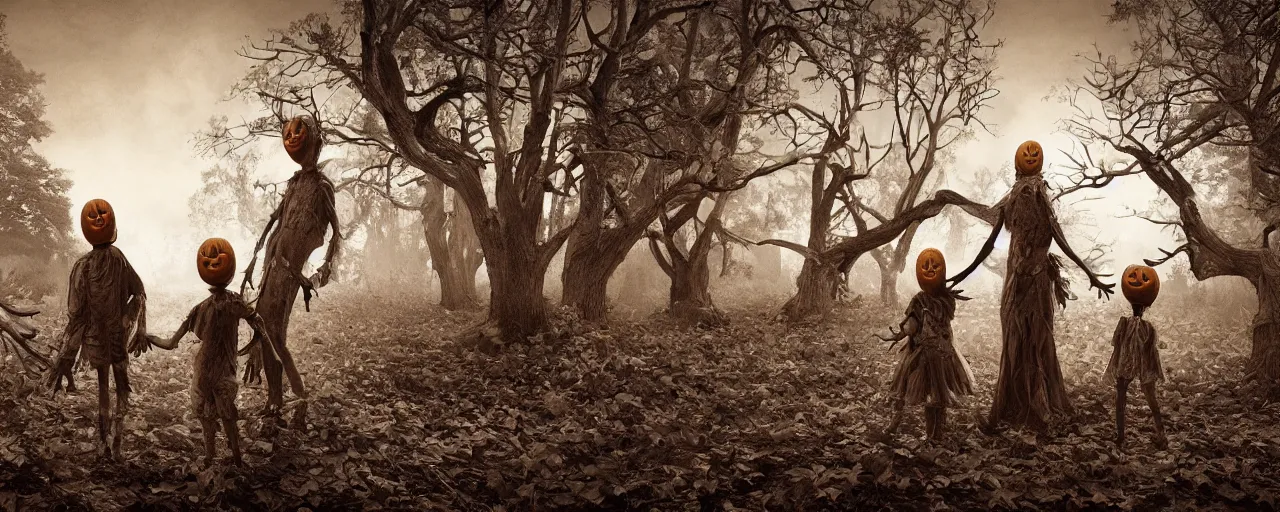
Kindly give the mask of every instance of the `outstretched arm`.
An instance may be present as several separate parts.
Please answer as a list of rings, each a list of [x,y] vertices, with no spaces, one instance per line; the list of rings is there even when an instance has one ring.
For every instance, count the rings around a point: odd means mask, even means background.
[[[1055,215],[1050,211],[1050,222],[1052,230],[1053,239],[1058,246],[1067,256],[1072,261],[1087,274],[1090,280],[1090,287],[1098,289],[1099,299],[1105,295],[1108,299],[1113,292],[1114,284],[1105,284],[1098,278],[1103,277],[1094,273],[1074,251],[1068,244],[1063,231]]]
[[[875,336],[886,342],[890,342],[889,349],[892,349],[900,340],[916,334],[919,330],[920,324],[915,315],[907,317],[900,325],[900,330],[895,332],[891,326],[890,330],[891,336],[887,337],[881,336],[877,333]]]
[[[198,307],[197,305],[197,309],[193,309],[172,336],[168,340],[152,337],[151,343],[160,348],[167,350],[172,350],[176,348],[183,337],[190,332],[193,327]]]
[[[258,253],[262,250],[267,238],[275,224],[278,222],[281,211],[284,205],[283,199],[270,216],[267,224],[255,245],[252,257],[244,272],[244,276],[239,294],[244,294],[246,286],[252,287],[252,276],[257,261]]]
[[[1003,228],[1004,220],[1003,212],[1000,212],[993,227],[991,234],[982,247],[974,261],[965,269],[947,280],[947,283],[951,283],[949,288],[953,288],[970,275],[991,253],[994,249],[995,243],[999,235]]]

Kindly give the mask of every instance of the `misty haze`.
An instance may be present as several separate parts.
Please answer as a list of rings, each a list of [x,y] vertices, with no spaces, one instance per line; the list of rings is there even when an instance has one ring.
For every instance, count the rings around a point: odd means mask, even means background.
[[[1280,4],[1271,0],[799,0],[302,1],[0,0],[0,501],[0,510],[369,510],[1274,510],[1280,487],[1280,256],[1273,247],[1280,218]]]

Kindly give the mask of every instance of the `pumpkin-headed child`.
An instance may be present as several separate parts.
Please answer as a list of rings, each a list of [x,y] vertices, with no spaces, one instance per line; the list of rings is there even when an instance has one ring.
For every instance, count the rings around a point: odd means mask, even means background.
[[[1139,265],[1131,265],[1125,269],[1121,282],[1122,292],[1132,306],[1133,316],[1125,316],[1120,318],[1112,339],[1113,353],[1104,376],[1106,380],[1116,379],[1116,404],[1117,446],[1123,448],[1125,432],[1124,422],[1128,387],[1132,380],[1138,379],[1151,410],[1156,430],[1155,444],[1160,447],[1167,445],[1163,425],[1163,421],[1155,393],[1155,384],[1165,379],[1158,352],[1158,337],[1155,329],[1142,315],[1153,303],[1159,293],[1160,283],[1158,275],[1153,268]]]
[[[235,402],[238,394],[238,381],[236,377],[237,355],[243,355],[257,342],[272,343],[267,334],[261,318],[240,295],[225,288],[234,278],[236,267],[234,249],[225,239],[211,238],[202,243],[196,254],[196,266],[201,279],[211,286],[209,297],[193,308],[170,340],[153,343],[158,347],[170,350],[176,348],[181,338],[189,332],[194,333],[201,345],[193,361],[193,378],[191,392],[193,411],[201,423],[204,435],[206,453],[205,464],[212,465],[216,452],[215,440],[220,421],[226,435],[233,463],[238,466],[243,464],[240,448],[237,422],[239,415]],[[254,338],[244,349],[237,351],[238,324],[243,318],[253,330]]]
[[[942,436],[946,408],[951,406],[959,396],[972,394],[973,378],[968,362],[954,347],[951,323],[954,317],[957,299],[966,300],[956,292],[945,287],[946,262],[941,252],[933,248],[922,250],[917,259],[915,270],[921,291],[912,298],[897,332],[890,338],[880,338],[895,343],[904,338],[909,338],[908,342],[901,350],[902,355],[891,384],[895,414],[885,434],[893,434],[901,423],[904,406],[924,404],[926,434],[929,439],[936,439]]]
[[[112,206],[104,199],[93,199],[83,206],[80,216],[81,232],[93,248],[74,263],[70,276],[67,303],[68,319],[57,364],[49,374],[47,384],[57,393],[66,377],[68,392],[75,389],[72,372],[76,362],[87,363],[97,372],[99,409],[98,417],[99,455],[104,458],[120,457],[124,418],[128,411],[131,389],[128,376],[128,353],[147,343],[146,324],[146,297],[143,284],[123,253],[114,244],[117,238],[116,219]],[[110,380],[113,376],[116,389],[116,407],[113,419],[110,413]],[[114,430],[112,441],[108,446],[108,434]]]

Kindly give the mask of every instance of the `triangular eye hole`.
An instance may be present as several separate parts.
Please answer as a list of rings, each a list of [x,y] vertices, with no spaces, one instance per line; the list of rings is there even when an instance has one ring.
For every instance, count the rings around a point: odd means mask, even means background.
[[[1142,274],[1141,277],[1142,282],[1144,282],[1145,283],[1150,281],[1150,279],[1146,274]]]

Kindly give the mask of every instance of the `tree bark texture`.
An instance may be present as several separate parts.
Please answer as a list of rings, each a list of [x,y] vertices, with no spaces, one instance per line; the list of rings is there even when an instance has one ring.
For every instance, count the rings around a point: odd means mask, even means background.
[[[469,211],[455,196],[453,214],[446,213],[444,202],[447,189],[439,180],[427,179],[421,183],[427,193],[421,211],[423,231],[431,257],[432,268],[439,279],[441,290],[440,306],[451,311],[477,308],[480,303],[476,287],[475,276],[484,259]]]
[[[645,234],[645,228],[658,217],[661,205],[651,203],[643,204],[641,210],[624,215],[620,213],[622,224],[611,228],[604,225],[608,210],[605,205],[614,199],[607,197],[606,185],[600,172],[589,172],[581,179],[578,217],[572,227],[567,241],[562,281],[562,304],[577,308],[584,319],[590,321],[604,320],[608,311],[607,287],[610,278],[625,259],[629,251]],[[641,189],[656,191],[658,174],[648,169],[640,184]],[[640,206],[641,201],[632,201]]]
[[[608,311],[607,287],[610,278],[625,259],[630,249],[644,234],[644,230],[630,227],[581,231],[577,230],[570,236],[566,250],[564,271],[562,275],[562,303],[577,308],[585,320],[592,321],[605,319]]]
[[[701,201],[694,201],[686,205],[662,233],[650,238],[650,247],[660,266],[671,279],[671,284],[667,312],[684,324],[700,326],[717,326],[727,324],[728,318],[715,305],[709,290],[710,274],[709,255],[713,246],[713,240],[721,226],[721,218],[729,197],[729,193],[720,193],[715,200],[715,204],[705,222],[702,230],[698,231],[691,246],[686,249],[684,242],[677,232],[683,224],[695,220]],[[666,255],[658,246],[659,238],[665,247]]]

